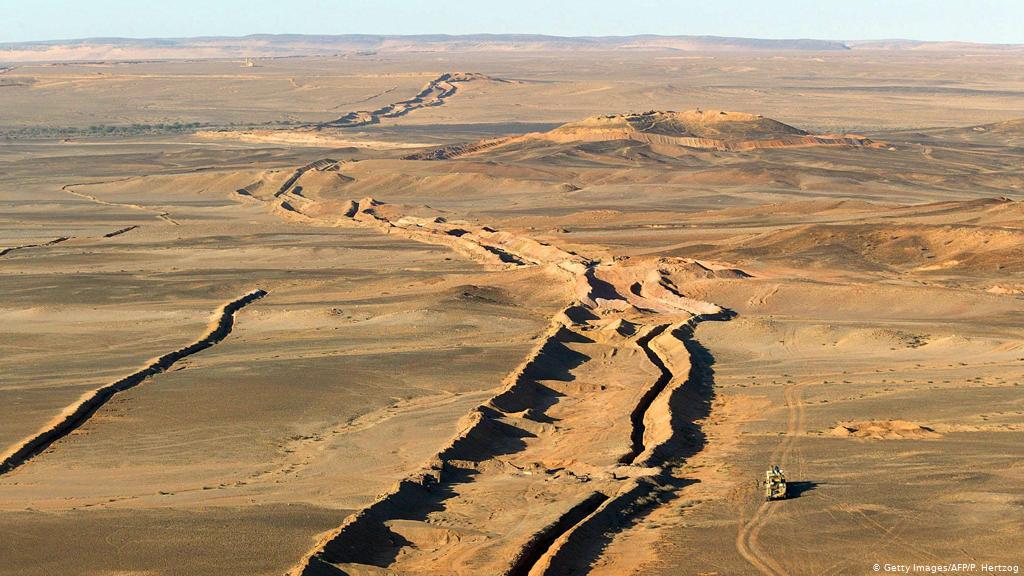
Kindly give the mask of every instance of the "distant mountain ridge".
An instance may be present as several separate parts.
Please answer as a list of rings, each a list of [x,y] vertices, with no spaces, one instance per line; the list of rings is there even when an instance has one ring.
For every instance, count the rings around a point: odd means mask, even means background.
[[[355,34],[337,35],[258,34],[240,37],[157,38],[153,39],[117,38],[98,38],[7,43],[0,43],[0,60],[9,62],[30,61],[42,62],[157,59],[281,57],[342,54],[363,55],[379,52],[435,51],[440,52],[478,51],[629,50],[709,51],[839,51],[873,49],[898,50],[946,49],[965,50],[1024,50],[1024,45],[996,45],[894,40],[849,42],[808,39],[764,39],[710,36],[670,36],[652,35],[567,37],[527,34],[415,35],[381,35]]]

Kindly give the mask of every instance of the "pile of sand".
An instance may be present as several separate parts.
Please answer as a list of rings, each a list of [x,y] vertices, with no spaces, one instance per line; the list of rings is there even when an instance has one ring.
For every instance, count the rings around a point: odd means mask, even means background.
[[[867,439],[872,440],[925,439],[941,438],[941,434],[935,432],[932,428],[917,423],[897,420],[880,421],[876,420],[857,421],[842,423],[832,429],[831,434],[835,436]]]

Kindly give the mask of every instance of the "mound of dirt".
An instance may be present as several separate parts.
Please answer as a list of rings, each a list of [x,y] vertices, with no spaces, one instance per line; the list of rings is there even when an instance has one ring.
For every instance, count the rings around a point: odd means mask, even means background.
[[[643,113],[599,116],[564,125],[547,133],[547,138],[573,140],[637,139],[639,134],[644,134],[683,138],[718,139],[731,141],[779,138],[791,136],[806,136],[808,132],[762,116],[743,113],[712,110],[694,110],[685,112],[663,111],[651,111]]]
[[[831,434],[835,436],[867,439],[872,440],[925,439],[941,438],[941,434],[937,433],[930,427],[912,422],[897,420],[879,421],[866,421],[844,422],[831,429]]]
[[[440,160],[485,153],[522,144],[565,144],[582,145],[598,142],[637,142],[662,150],[686,148],[704,150],[732,151],[801,146],[866,146],[875,144],[865,137],[853,135],[815,135],[803,130],[763,116],[744,113],[715,110],[693,110],[681,112],[664,111],[598,116],[566,124],[547,132],[533,133],[515,137],[491,139],[469,144],[453,145],[411,155],[407,159],[426,160]]]
[[[444,301],[448,303],[481,304],[495,304],[515,306],[514,299],[505,291],[499,288],[491,286],[481,286],[473,284],[465,284],[448,289],[445,293]]]

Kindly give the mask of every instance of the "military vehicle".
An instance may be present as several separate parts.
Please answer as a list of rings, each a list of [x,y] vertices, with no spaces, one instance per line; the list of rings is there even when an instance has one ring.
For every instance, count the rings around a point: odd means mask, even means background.
[[[785,499],[787,494],[787,487],[784,474],[780,468],[776,465],[771,468],[766,472],[764,488],[765,490],[765,500],[768,501]]]

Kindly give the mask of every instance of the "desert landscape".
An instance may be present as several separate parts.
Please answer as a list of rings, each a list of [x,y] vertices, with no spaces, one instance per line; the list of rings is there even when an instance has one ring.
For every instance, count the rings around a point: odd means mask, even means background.
[[[482,36],[258,36],[235,39],[49,42],[0,46],[0,575],[251,575],[868,575],[895,566],[976,566],[939,573],[1014,572],[1024,559],[1024,46],[929,42],[854,42],[653,36],[579,38]],[[776,464],[786,472],[787,498],[764,500],[765,470]]]

